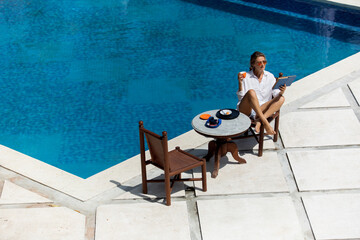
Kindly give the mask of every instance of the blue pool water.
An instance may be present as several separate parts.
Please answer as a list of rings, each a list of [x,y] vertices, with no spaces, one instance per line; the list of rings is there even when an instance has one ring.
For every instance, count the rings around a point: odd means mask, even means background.
[[[309,5],[308,1],[204,0],[106,0],[99,1],[83,0],[68,1],[41,0],[0,0],[0,91],[0,144],[14,149],[84,178],[88,177],[139,153],[138,134],[138,121],[143,120],[146,127],[158,133],[167,129],[170,139],[191,129],[191,119],[197,114],[205,110],[236,106],[237,71],[248,70],[249,55],[256,50],[264,52],[268,59],[267,69],[274,73],[295,74],[301,78],[360,51],[359,12],[316,3]]]

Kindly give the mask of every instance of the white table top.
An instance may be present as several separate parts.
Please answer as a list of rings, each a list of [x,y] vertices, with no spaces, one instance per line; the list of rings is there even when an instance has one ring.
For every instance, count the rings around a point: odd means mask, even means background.
[[[240,113],[238,117],[230,120],[222,119],[222,123],[216,128],[210,128],[205,126],[206,120],[200,119],[200,115],[205,114],[209,114],[216,118],[216,114],[219,109],[213,110],[204,112],[199,114],[193,118],[192,122],[192,126],[195,131],[203,135],[208,137],[221,138],[229,138],[237,136],[241,134],[247,130],[250,126],[251,122],[249,117],[244,114]]]

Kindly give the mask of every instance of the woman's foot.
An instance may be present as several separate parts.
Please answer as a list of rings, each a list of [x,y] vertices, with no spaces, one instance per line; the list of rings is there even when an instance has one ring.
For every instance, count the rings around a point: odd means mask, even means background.
[[[276,133],[272,127],[271,128],[270,123],[267,127],[267,125],[264,125],[265,130],[267,135],[275,135]]]
[[[267,135],[275,135],[276,133],[273,129],[269,123],[265,124],[264,123],[264,127]],[[258,134],[260,131],[261,123],[259,120],[257,123],[256,121],[255,130]]]

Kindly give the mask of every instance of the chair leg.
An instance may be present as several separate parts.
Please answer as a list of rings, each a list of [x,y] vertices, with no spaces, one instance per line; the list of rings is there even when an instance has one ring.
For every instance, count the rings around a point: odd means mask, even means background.
[[[171,205],[171,191],[170,182],[170,178],[169,174],[166,174],[165,172],[165,184],[166,200],[166,205],[169,206]]]
[[[258,155],[260,158],[263,154],[263,150],[264,134],[264,126],[265,125],[261,124],[260,131],[259,140],[259,144]]]
[[[202,188],[205,193],[207,191],[207,187],[206,172],[206,162],[207,161],[203,160],[202,171]]]
[[[277,142],[278,138],[279,130],[279,117],[278,115],[275,119],[275,130],[276,134],[274,136],[273,141],[276,142]]]
[[[148,193],[147,182],[146,168],[145,164],[143,167],[142,165],[142,190],[144,194],[147,194]]]

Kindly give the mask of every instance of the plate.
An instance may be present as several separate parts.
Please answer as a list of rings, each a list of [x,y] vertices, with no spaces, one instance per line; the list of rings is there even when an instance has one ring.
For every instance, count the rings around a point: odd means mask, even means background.
[[[216,116],[218,118],[228,120],[234,119],[238,117],[240,113],[239,112],[238,110],[234,109],[219,109],[221,110],[217,111]]]
[[[220,114],[225,116],[230,115],[231,115],[232,111],[233,110],[228,109],[224,109],[220,111]]]
[[[202,114],[201,116],[200,114],[200,119],[206,120],[212,115],[208,114]]]

